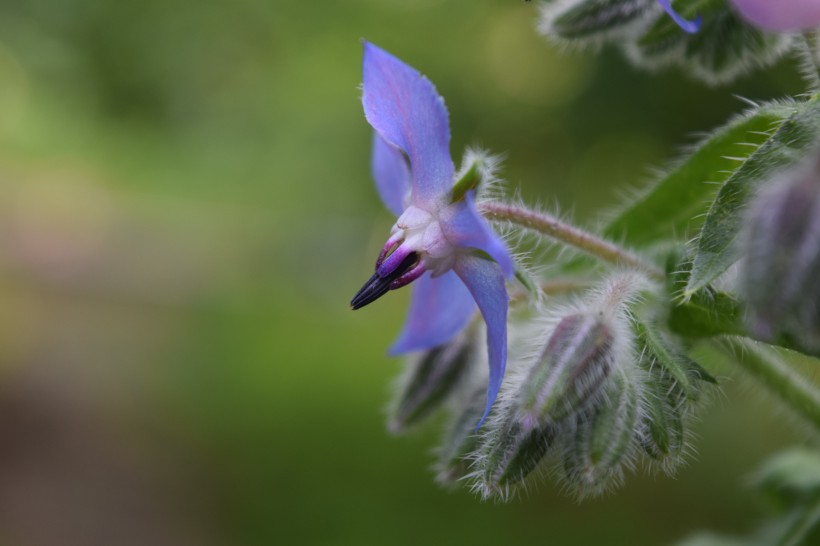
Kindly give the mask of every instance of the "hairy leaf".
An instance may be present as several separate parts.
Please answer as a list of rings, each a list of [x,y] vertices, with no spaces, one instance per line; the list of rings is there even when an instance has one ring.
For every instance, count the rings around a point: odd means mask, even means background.
[[[742,228],[746,208],[759,186],[770,180],[778,171],[792,166],[804,158],[806,153],[817,141],[820,136],[820,101],[815,97],[812,101],[793,104],[793,113],[764,144],[754,151],[732,174],[722,186],[710,208],[696,245],[691,274],[683,296],[689,297],[724,273],[739,257],[735,242]]]
[[[726,180],[738,165],[737,157],[744,158],[767,140],[770,131],[794,112],[794,107],[774,103],[762,105],[734,118],[699,144],[692,153],[680,161],[648,191],[641,196],[609,223],[604,232],[605,236],[626,242],[633,245],[646,245],[662,239],[686,235],[687,230],[698,225],[698,216],[705,213],[720,184]]]

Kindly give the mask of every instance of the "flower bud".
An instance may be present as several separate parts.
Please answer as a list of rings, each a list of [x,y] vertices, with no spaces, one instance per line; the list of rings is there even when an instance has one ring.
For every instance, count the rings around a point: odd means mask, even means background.
[[[633,440],[638,437],[641,411],[639,386],[641,380],[635,376],[637,371],[627,368],[614,376],[607,393],[607,399],[586,414],[581,414],[574,439],[564,455],[564,463],[567,483],[577,492],[579,497],[595,496],[620,483],[624,477],[622,467],[630,461],[633,448]]]
[[[532,428],[520,422],[512,413],[484,437],[478,455],[478,469],[474,475],[475,481],[473,489],[485,498],[497,495],[505,499],[509,496],[513,487],[521,482],[536,468],[547,453],[558,433],[557,427],[550,423]]]
[[[741,287],[749,307],[750,328],[757,337],[771,341],[784,334],[795,339],[809,351],[820,350],[820,160],[816,159],[809,164],[786,173],[758,196],[749,210],[744,249],[746,258]]]
[[[557,423],[571,414],[584,408],[590,400],[600,393],[613,365],[613,329],[602,314],[580,313],[568,316],[561,320],[553,332],[545,348],[522,385],[518,398],[518,408],[521,419],[528,429],[536,428],[538,424]]]
[[[476,431],[475,424],[484,413],[486,400],[486,393],[484,388],[480,387],[465,398],[463,406],[457,411],[453,420],[445,433],[441,447],[437,449],[438,455],[438,461],[436,465],[436,481],[442,485],[451,485],[467,475],[473,458],[473,454],[479,445],[480,432]]]
[[[458,336],[449,342],[425,352],[408,363],[407,371],[400,381],[400,385],[391,415],[389,426],[390,432],[399,433],[422,421],[438,409],[458,384],[475,356],[475,345],[473,335],[466,334]]]

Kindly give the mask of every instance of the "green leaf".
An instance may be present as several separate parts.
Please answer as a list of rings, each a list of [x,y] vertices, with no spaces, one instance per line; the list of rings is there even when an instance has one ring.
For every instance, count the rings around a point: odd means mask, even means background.
[[[678,162],[648,191],[638,198],[609,223],[604,232],[606,237],[636,245],[646,245],[662,239],[686,235],[688,230],[698,225],[698,216],[705,213],[720,184],[726,180],[738,164],[737,158],[746,156],[766,141],[772,128],[783,121],[794,112],[794,107],[773,103],[756,107],[741,115],[735,117],[700,143],[691,154]]]
[[[802,501],[820,494],[820,451],[805,448],[794,448],[778,454],[769,460],[752,478],[753,485],[784,506],[791,506]]]
[[[655,0],[588,0],[569,4],[565,3],[558,3],[553,9],[545,10],[543,29],[549,35],[553,35],[566,40],[577,41],[582,41],[610,36],[614,32],[625,30],[626,26],[638,20],[649,13],[649,8],[654,8]]]
[[[441,446],[438,450],[438,461],[436,465],[437,474],[436,481],[443,485],[453,485],[470,472],[470,455],[479,445],[480,434],[476,430],[476,425],[479,421],[484,411],[486,402],[486,393],[483,385],[464,398],[456,408],[451,422],[445,432]]]
[[[727,334],[745,335],[746,330],[743,324],[743,312],[737,301],[732,296],[707,288],[699,291],[682,303],[671,308],[668,319],[669,329],[680,335],[691,338],[701,338]]]
[[[739,257],[735,242],[741,230],[746,208],[759,186],[770,180],[777,172],[790,167],[802,160],[820,136],[820,103],[815,96],[810,102],[793,104],[794,112],[763,145],[754,151],[732,174],[721,187],[709,211],[697,242],[691,272],[684,296],[689,297],[724,273]]]

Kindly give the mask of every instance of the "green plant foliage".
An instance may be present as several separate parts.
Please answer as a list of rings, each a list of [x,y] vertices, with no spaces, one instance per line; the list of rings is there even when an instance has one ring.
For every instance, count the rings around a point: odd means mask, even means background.
[[[696,242],[691,274],[684,295],[689,298],[697,291],[713,281],[730,267],[739,257],[736,241],[742,229],[746,208],[759,186],[767,182],[778,172],[799,162],[814,145],[820,134],[820,103],[815,99],[808,102],[793,104],[793,114],[778,127],[777,131],[746,159],[739,162],[738,166],[721,187],[708,213],[702,230]]]
[[[554,33],[562,39],[570,41],[579,41],[598,38],[609,33],[626,31],[625,27],[638,21],[646,15],[646,10],[654,6],[654,0],[587,0],[573,4],[566,4],[564,11],[558,11],[551,22],[549,32]]]
[[[604,234],[610,238],[624,240],[633,245],[645,245],[673,237],[684,236],[700,224],[699,216],[706,212],[720,185],[727,180],[738,164],[767,140],[773,128],[777,127],[794,112],[794,105],[769,103],[754,107],[715,130],[694,148],[692,152],[674,164],[664,176],[648,190],[634,200],[615,218],[605,227]]]

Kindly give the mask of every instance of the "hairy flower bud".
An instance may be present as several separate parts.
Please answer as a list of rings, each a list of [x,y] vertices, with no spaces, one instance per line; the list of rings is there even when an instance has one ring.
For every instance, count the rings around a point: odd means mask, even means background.
[[[588,413],[580,416],[575,436],[564,456],[564,466],[567,484],[582,498],[601,494],[609,488],[620,484],[623,478],[622,467],[630,462],[633,446],[633,440],[638,437],[641,411],[640,379],[636,376],[637,370],[626,366],[624,370],[614,376],[607,393],[607,399]]]
[[[783,334],[793,337],[810,350],[820,350],[820,158],[815,158],[811,163],[786,173],[758,196],[749,210],[744,250],[746,258],[741,287],[749,306],[750,329],[761,339],[772,340]]]
[[[613,365],[613,328],[602,315],[580,313],[567,316],[558,323],[546,346],[521,387],[518,398],[518,408],[521,420],[529,428],[536,428],[539,424],[556,423],[582,408],[601,391]]]
[[[512,414],[488,433],[479,449],[473,489],[485,498],[495,495],[505,499],[509,497],[512,487],[523,481],[539,464],[546,454],[556,437],[558,430],[552,423],[541,426],[530,427],[522,423]]]
[[[437,450],[438,460],[436,467],[436,481],[443,485],[450,485],[463,478],[468,474],[473,454],[479,445],[480,435],[475,426],[476,422],[483,414],[485,407],[484,388],[478,388],[466,397],[463,404],[456,413],[451,423],[445,432],[442,444]]]
[[[422,421],[440,407],[457,385],[475,356],[475,338],[468,332],[455,338],[449,342],[422,353],[409,362],[407,371],[400,381],[400,386],[390,417],[389,428],[391,432],[398,433],[413,425]]]

